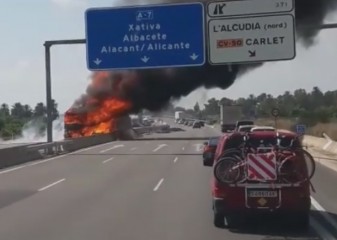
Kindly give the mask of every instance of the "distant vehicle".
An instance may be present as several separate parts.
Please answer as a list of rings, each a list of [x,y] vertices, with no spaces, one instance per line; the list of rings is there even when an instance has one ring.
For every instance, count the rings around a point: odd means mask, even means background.
[[[145,125],[143,125],[138,122],[132,122],[132,127],[142,127]]]
[[[176,122],[183,118],[183,111],[176,111],[175,114],[175,122]]]
[[[254,129],[255,125],[243,125],[238,128],[238,132],[250,132],[253,127]]]
[[[167,124],[164,124],[156,126],[156,128],[155,132],[158,133],[168,133],[172,132],[170,130],[170,126]]]
[[[234,131],[236,126],[235,124],[222,124],[221,127],[221,132],[226,133]]]
[[[271,131],[260,131],[245,133],[236,132],[223,134],[219,139],[215,153],[213,166],[212,189],[214,220],[215,227],[236,227],[245,219],[243,216],[269,213],[267,214],[285,215],[287,223],[299,229],[308,227],[311,202],[310,195],[310,180],[313,176],[315,171],[315,162],[310,154],[302,149],[301,142],[297,135],[293,132]]]
[[[192,126],[192,128],[201,128],[201,123],[197,121],[195,121]]]
[[[269,126],[258,126],[254,127],[250,130],[251,132],[264,131],[270,131],[274,132],[277,130],[273,127]]]
[[[204,121],[200,121],[201,128],[202,127],[206,126],[205,125],[205,122]]]
[[[254,121],[248,120],[241,120],[236,122],[236,128],[235,126],[236,130],[238,130],[240,126],[247,125],[254,125]]]
[[[189,121],[188,124],[188,126],[193,126],[194,121]]]
[[[212,166],[213,164],[214,156],[219,139],[219,137],[211,137],[208,141],[204,142],[203,157],[203,165],[206,166]]]
[[[143,119],[142,124],[145,126],[151,126],[152,123],[150,123],[152,122],[147,119]]]
[[[241,119],[242,115],[242,106],[238,105],[233,105],[229,106],[225,105],[221,105],[220,108],[220,124],[232,124],[236,122],[237,120]]]

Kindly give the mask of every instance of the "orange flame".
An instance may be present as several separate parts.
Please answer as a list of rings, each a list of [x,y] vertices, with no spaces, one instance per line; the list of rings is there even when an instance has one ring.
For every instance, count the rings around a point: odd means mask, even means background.
[[[64,121],[66,130],[65,135],[66,138],[73,138],[85,136],[91,136],[97,134],[102,134],[113,133],[116,129],[116,118],[124,115],[128,113],[132,107],[131,103],[123,100],[112,97],[99,98],[91,97],[86,100],[85,104],[86,112],[77,112],[71,109],[65,113]],[[109,82],[109,76],[108,72],[97,72],[93,75],[92,82],[90,86],[92,91],[100,91],[110,89],[107,85]]]

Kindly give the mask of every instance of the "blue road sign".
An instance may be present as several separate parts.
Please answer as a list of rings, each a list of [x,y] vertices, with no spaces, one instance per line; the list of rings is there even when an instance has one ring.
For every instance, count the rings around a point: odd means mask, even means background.
[[[172,4],[114,8],[96,8],[88,9],[85,14],[86,22],[87,58],[87,65],[89,70],[135,69],[140,68],[172,67],[191,66],[199,66],[205,64],[204,6],[200,3]]]
[[[304,135],[306,131],[306,126],[302,124],[297,124],[296,126],[296,130],[297,134],[302,135]]]

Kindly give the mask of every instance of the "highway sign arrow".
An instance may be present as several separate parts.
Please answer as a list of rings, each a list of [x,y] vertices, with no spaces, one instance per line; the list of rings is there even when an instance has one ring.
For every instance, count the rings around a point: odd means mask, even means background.
[[[249,51],[249,57],[256,57],[256,50],[252,51],[249,50],[248,53]]]
[[[194,52],[190,57],[194,62],[199,56],[200,55],[196,55]]]
[[[94,63],[97,65],[101,65],[100,64],[102,61],[98,58],[97,57],[95,61],[94,59]]]
[[[145,56],[142,58],[140,59],[145,63],[147,63],[148,62],[150,58],[149,58],[146,56]]]

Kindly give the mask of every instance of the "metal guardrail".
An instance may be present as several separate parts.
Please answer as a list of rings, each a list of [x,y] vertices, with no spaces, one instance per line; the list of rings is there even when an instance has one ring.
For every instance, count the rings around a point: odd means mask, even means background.
[[[26,146],[27,151],[37,151],[44,156],[50,155],[55,154],[53,155],[58,155],[62,153],[67,152],[65,146],[65,145],[73,142],[75,140],[63,140],[65,141],[60,141],[48,143],[44,143],[35,145]]]

